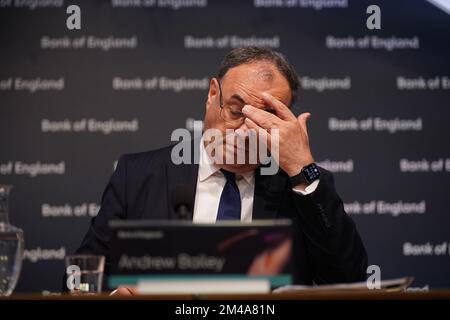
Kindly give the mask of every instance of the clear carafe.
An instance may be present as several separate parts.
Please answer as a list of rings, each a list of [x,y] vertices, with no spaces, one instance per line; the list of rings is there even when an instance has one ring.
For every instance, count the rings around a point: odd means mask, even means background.
[[[21,270],[24,247],[23,231],[20,229],[13,226],[9,223],[9,199],[11,187],[10,185],[4,185],[0,184],[0,296],[4,295],[8,296],[12,293],[17,283]]]

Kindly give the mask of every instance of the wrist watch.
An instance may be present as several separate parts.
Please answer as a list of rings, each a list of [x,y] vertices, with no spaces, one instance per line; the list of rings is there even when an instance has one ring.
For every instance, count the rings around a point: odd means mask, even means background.
[[[293,187],[300,184],[305,183],[309,184],[316,180],[320,178],[320,174],[318,166],[314,163],[312,163],[307,165],[302,168],[300,173],[294,176],[290,177],[290,181]]]

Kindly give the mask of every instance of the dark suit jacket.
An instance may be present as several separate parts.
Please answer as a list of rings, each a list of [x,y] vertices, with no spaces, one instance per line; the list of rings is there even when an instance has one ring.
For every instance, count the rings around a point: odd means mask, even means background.
[[[266,219],[289,218],[295,221],[298,229],[299,245],[295,255],[298,261],[295,281],[302,284],[323,283],[335,283],[361,281],[366,278],[367,256],[362,242],[353,222],[344,210],[342,201],[335,190],[332,174],[322,168],[319,186],[312,194],[305,196],[299,195],[292,191],[287,175],[280,170],[275,176],[260,175],[259,170],[255,173],[255,185],[253,209],[253,219]],[[172,188],[180,184],[188,184],[195,190],[197,181],[198,165],[190,164],[174,165],[171,160],[171,146],[157,150],[122,156],[102,196],[101,208],[97,216],[92,219],[90,227],[77,253],[88,253],[105,255],[108,262],[108,254],[110,247],[111,232],[107,222],[112,219],[178,219],[170,200]]]

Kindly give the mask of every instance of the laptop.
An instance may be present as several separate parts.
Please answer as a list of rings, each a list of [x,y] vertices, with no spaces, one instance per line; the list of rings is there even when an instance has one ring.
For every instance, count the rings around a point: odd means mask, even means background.
[[[109,223],[113,231],[111,246],[109,288],[114,289],[121,285],[138,287],[138,293],[151,294],[216,293],[265,293],[277,287],[292,284],[293,280],[292,269],[294,240],[291,220],[259,220],[249,223],[243,223],[236,221],[219,221],[214,224],[197,224],[187,221],[116,220]]]

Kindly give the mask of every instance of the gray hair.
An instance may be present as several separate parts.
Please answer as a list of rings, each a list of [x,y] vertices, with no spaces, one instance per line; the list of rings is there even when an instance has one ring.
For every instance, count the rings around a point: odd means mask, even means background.
[[[294,104],[297,99],[300,85],[299,78],[293,66],[288,61],[284,55],[269,48],[261,47],[241,47],[232,50],[223,58],[218,75],[218,79],[221,81],[229,69],[244,64],[259,61],[267,61],[273,64],[288,81],[292,94],[292,104]]]

